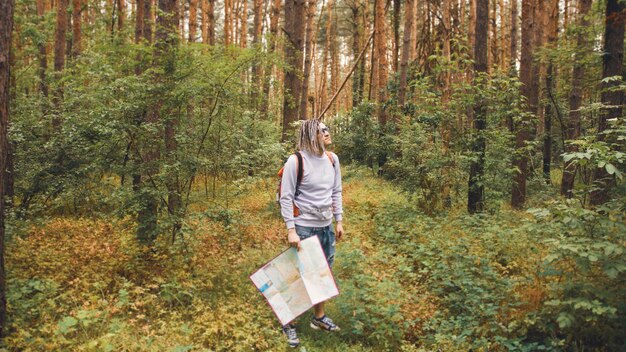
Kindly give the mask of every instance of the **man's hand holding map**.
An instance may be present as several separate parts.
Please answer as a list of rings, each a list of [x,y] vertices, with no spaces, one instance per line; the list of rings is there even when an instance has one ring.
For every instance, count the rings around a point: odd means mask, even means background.
[[[282,325],[286,325],[316,304],[327,300],[339,294],[334,278],[325,258],[321,245],[316,235],[301,241],[299,252],[294,248],[289,248],[250,276],[250,278],[269,303]]]

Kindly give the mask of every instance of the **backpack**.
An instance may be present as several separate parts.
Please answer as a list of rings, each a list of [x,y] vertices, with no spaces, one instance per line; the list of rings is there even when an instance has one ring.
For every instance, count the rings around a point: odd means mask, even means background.
[[[297,160],[297,178],[296,187],[294,195],[294,198],[300,194],[299,188],[302,181],[303,176],[304,172],[303,167],[303,159],[302,155],[300,151],[295,153]],[[284,164],[278,172],[278,184],[276,194],[276,201],[279,211],[281,210],[280,200],[282,188],[282,178],[284,171]],[[326,150],[326,154],[334,169],[335,166],[335,162],[331,152],[327,151]],[[294,201],[294,218],[301,214]]]

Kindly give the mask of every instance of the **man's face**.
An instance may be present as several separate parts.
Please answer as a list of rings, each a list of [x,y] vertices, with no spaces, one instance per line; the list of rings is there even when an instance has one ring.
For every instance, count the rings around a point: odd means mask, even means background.
[[[324,145],[326,147],[333,143],[330,135],[329,129],[324,123],[320,123],[319,127],[321,132]]]

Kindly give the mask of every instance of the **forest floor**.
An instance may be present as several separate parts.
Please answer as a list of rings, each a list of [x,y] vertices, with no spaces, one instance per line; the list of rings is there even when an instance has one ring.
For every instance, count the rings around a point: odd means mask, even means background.
[[[239,187],[236,196],[218,203],[205,196],[204,190],[197,192],[181,239],[174,244],[165,236],[159,240],[156,251],[145,252],[135,244],[133,219],[120,220],[55,217],[13,229],[14,234],[7,246],[8,296],[10,330],[4,346],[7,350],[148,351],[276,351],[289,350],[276,318],[263,298],[248,278],[251,273],[287,247],[284,225],[273,202],[274,180],[266,180]],[[297,322],[302,345],[297,351],[418,351],[422,322],[437,311],[437,296],[419,285],[419,280],[404,280],[415,275],[397,243],[381,240],[376,216],[384,209],[399,210],[407,205],[406,197],[389,183],[370,175],[365,170],[348,167],[344,174],[345,237],[338,243],[334,273],[342,293],[327,304],[327,312],[342,329],[340,333],[328,333],[312,330],[308,325],[311,313],[301,316]],[[440,348],[444,351],[457,350],[442,340]],[[428,227],[428,221],[418,224],[414,226]],[[399,226],[412,226],[410,221]]]

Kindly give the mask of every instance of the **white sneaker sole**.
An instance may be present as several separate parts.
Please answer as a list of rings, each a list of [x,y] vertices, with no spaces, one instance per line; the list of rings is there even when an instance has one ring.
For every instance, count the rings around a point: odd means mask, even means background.
[[[335,329],[336,330],[331,330],[323,329],[320,327],[311,322],[310,325],[310,327],[316,330],[321,330],[327,332],[336,332],[340,330],[339,328]]]

